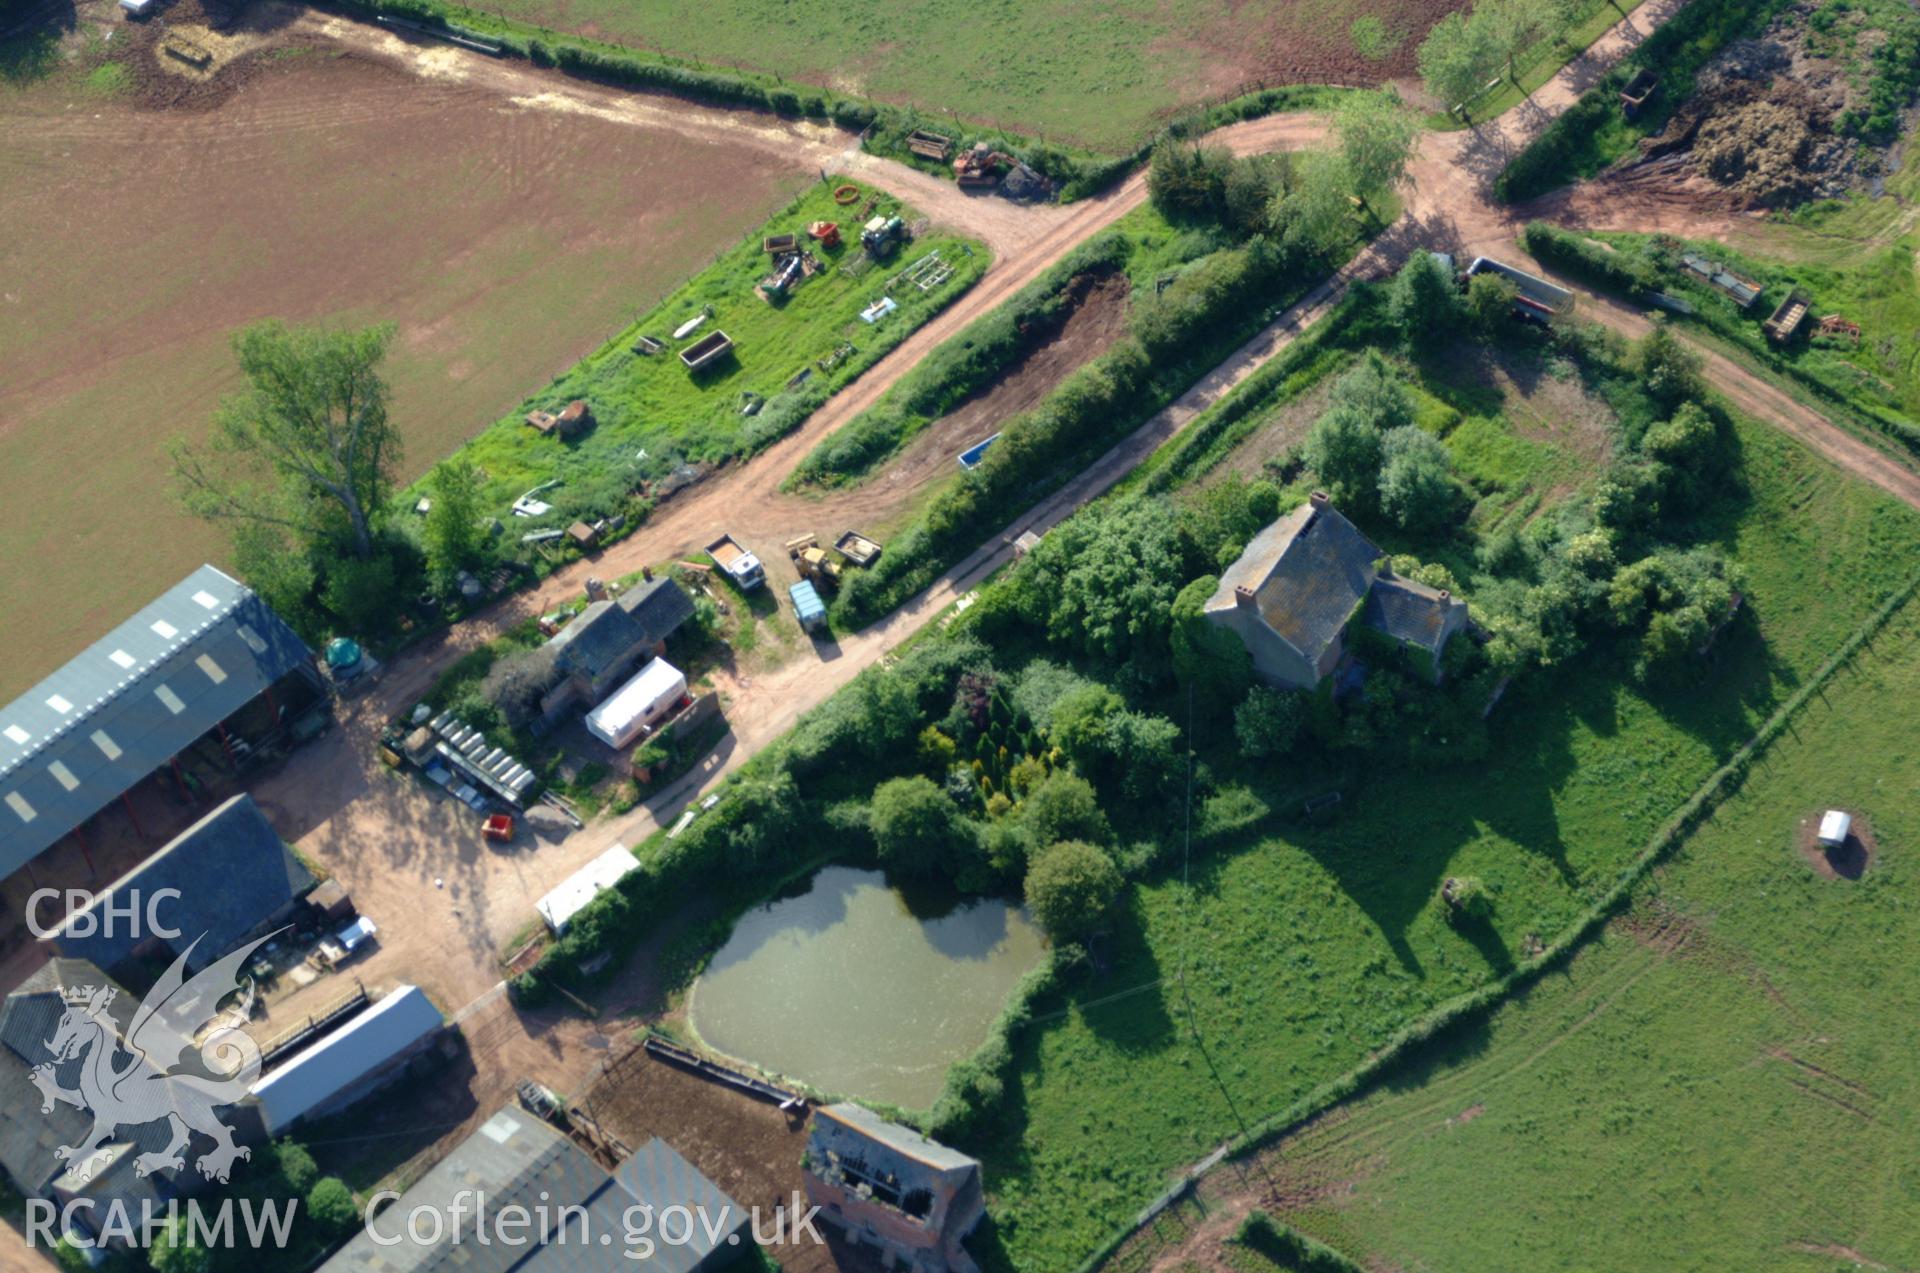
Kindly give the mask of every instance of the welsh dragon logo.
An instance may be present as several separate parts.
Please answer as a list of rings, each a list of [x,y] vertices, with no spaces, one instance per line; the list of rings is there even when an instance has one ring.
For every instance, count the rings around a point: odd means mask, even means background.
[[[191,1133],[197,1132],[215,1141],[214,1150],[198,1155],[196,1166],[204,1177],[226,1183],[234,1162],[252,1154],[215,1115],[215,1108],[243,1100],[262,1069],[258,1045],[241,1028],[250,1016],[255,993],[251,977],[242,989],[237,975],[264,937],[227,955],[188,979],[186,965],[199,939],[182,952],[145,997],[124,1029],[111,1009],[119,990],[111,985],[77,988],[47,1045],[53,1059],[32,1069],[30,1078],[43,1095],[42,1113],[51,1113],[58,1101],[92,1114],[94,1125],[78,1144],[56,1147],[55,1154],[79,1180],[87,1180],[110,1159],[106,1147],[120,1128],[134,1128],[164,1120],[170,1125],[170,1141],[163,1149],[138,1155],[134,1167],[141,1178],[161,1169],[184,1170]],[[78,1087],[61,1087],[58,1072],[79,1060]],[[237,991],[242,999],[222,1013],[219,1002]],[[198,1065],[185,1057],[195,1052]]]

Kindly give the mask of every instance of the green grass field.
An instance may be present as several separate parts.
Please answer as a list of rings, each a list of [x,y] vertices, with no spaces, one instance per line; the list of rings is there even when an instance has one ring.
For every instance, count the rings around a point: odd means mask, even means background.
[[[848,383],[974,282],[991,261],[985,246],[934,229],[877,262],[861,249],[854,217],[866,203],[867,189],[852,206],[837,206],[827,185],[817,185],[601,347],[467,444],[463,453],[486,472],[488,499],[502,509],[534,485],[559,479],[564,488],[545,497],[569,517],[584,488],[628,489],[641,478],[662,476],[683,461],[718,462],[750,452],[799,424],[818,402]],[[816,219],[840,222],[844,237],[837,248],[808,245],[824,268],[776,303],[761,299],[754,287],[772,271],[761,240],[772,233],[803,232]],[[596,426],[571,440],[539,435],[524,423],[530,409],[557,411],[576,398],[590,403]],[[690,373],[677,354],[717,330],[732,338],[734,350],[712,368]],[[901,274],[919,265],[930,270],[950,266],[946,280],[925,290]],[[884,296],[894,300],[898,310],[869,325],[859,314]],[[878,211],[913,221],[914,211],[884,199]],[[671,333],[707,310],[712,314],[684,339]],[[640,353],[635,344],[643,334],[662,342],[662,353]],[[764,403],[754,416],[742,413],[750,394]],[[823,364],[844,348],[830,371]]]
[[[1275,83],[1363,83],[1411,71],[1413,48],[1434,20],[1453,5],[1442,0],[1408,0],[1385,9],[1356,0],[1127,0],[1108,6],[1073,0],[983,8],[956,0],[912,0],[881,6],[839,5],[810,0],[747,0],[719,7],[682,0],[500,0],[474,11],[716,66],[730,67],[998,126],[1045,140],[1122,153],[1132,150],[1169,117],[1260,78]]]
[[[1920,1172],[1910,1151],[1920,1127],[1920,1076],[1911,1063],[1920,923],[1911,850],[1920,834],[1920,756],[1911,745],[1920,693],[1920,615],[1910,603],[1775,744],[1736,797],[1641,889],[1636,905],[1566,967],[1490,1017],[1459,1028],[1375,1092],[1284,1144],[1274,1159],[1294,1196],[1318,1198],[1285,1218],[1372,1268],[1769,1269],[1911,1268],[1920,1265]],[[1819,877],[1799,852],[1800,821],[1836,805],[1868,817],[1878,853],[1859,881]]]
[[[1573,924],[1660,824],[1887,594],[1920,544],[1920,519],[1762,427],[1741,425],[1737,433],[1749,499],[1698,531],[1744,565],[1751,619],[1729,631],[1695,684],[1653,693],[1636,686],[1605,645],[1510,694],[1493,719],[1493,751],[1485,762],[1460,770],[1388,770],[1315,758],[1266,767],[1238,761],[1216,722],[1193,721],[1193,736],[1222,791],[1197,813],[1191,883],[1174,872],[1138,884],[1104,957],[1107,971],[1076,986],[1064,1005],[1040,1004],[1041,1026],[1016,1036],[1015,1120],[985,1148],[996,1240],[1007,1266],[1068,1269],[1166,1186],[1174,1171],[1357,1064],[1424,1011],[1501,973]],[[1537,479],[1546,495],[1563,484],[1573,451],[1509,421],[1507,445],[1455,446],[1456,464],[1476,485]],[[1433,897],[1447,874],[1480,875],[1496,892],[1495,920],[1479,933],[1449,926]],[[1341,819],[1316,828],[1298,816],[1305,797],[1340,790]],[[1453,429],[1494,432],[1496,415],[1483,411]]]

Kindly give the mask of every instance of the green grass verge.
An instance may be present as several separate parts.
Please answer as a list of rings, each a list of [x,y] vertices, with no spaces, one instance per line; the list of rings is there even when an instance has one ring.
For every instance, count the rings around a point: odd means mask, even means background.
[[[643,480],[661,477],[683,462],[719,462],[756,451],[799,425],[814,410],[974,283],[991,261],[986,246],[934,229],[884,262],[871,261],[860,247],[852,217],[865,204],[867,189],[852,206],[837,205],[828,185],[814,187],[612,339],[467,444],[461,453],[487,472],[487,497],[500,511],[534,485],[558,479],[566,485],[545,496],[557,509],[547,519],[515,520],[515,528],[533,528],[590,510],[596,499],[608,509]],[[826,268],[777,304],[762,300],[753,289],[771,270],[762,236],[804,230],[814,220],[838,221],[845,237],[839,249],[811,248]],[[533,408],[557,411],[574,398],[588,401],[597,424],[573,441],[537,434],[523,422]],[[682,365],[677,352],[716,330],[734,341],[734,351],[712,369],[693,374]],[[898,276],[936,252],[953,274],[928,292]],[[873,325],[860,320],[860,312],[884,296],[893,298],[899,309]],[[676,341],[672,332],[710,307],[713,313],[692,335]],[[634,351],[641,335],[659,339],[665,351],[650,356]],[[913,220],[914,210],[883,199],[879,209]],[[845,344],[853,349],[828,372],[821,364]],[[749,393],[764,401],[757,415],[741,414]]]
[[[1914,866],[1903,852],[1920,834],[1920,765],[1903,705],[1920,696],[1920,615],[1910,605],[1810,703],[1732,798],[1637,893],[1634,907],[1563,968],[1496,1012],[1443,1033],[1369,1095],[1343,1109],[1338,1135],[1366,1158],[1312,1128],[1288,1145],[1288,1156],[1353,1187],[1287,1214],[1291,1222],[1376,1266],[1456,1268],[1771,1268],[1914,1267],[1920,1260],[1912,1197],[1919,1186],[1908,1147],[1920,1095],[1905,1014],[1887,1008],[1920,995],[1910,953],[1920,941]],[[1881,851],[1857,882],[1819,877],[1800,853],[1803,820],[1828,807],[1850,808],[1867,816]]]

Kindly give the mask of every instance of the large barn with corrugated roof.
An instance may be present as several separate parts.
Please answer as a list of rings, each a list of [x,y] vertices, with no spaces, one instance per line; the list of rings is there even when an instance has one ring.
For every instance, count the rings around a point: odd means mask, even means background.
[[[161,771],[186,794],[192,789],[180,762],[198,747],[235,772],[287,728],[288,719],[324,693],[310,649],[256,593],[210,564],[199,568],[18,699],[0,709],[0,877],[11,875],[117,801],[122,801],[141,782]]]

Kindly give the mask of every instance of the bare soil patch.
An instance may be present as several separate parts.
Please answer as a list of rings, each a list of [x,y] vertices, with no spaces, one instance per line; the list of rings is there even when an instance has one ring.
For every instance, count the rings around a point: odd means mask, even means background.
[[[123,24],[109,47],[130,70],[132,91],[98,99],[59,79],[0,95],[0,215],[9,247],[0,288],[0,499],[13,530],[0,577],[10,656],[0,668],[0,698],[21,690],[153,595],[154,582],[225,557],[224,534],[179,512],[167,491],[164,445],[172,434],[201,435],[220,397],[237,387],[227,336],[250,320],[397,322],[400,332],[388,364],[409,479],[502,413],[760,220],[812,174],[753,141],[538,109],[462,81],[423,79],[300,30],[254,32],[245,22],[232,30],[262,43],[201,81],[158,69],[159,25]]]
[[[1267,421],[1205,475],[1200,484],[1202,488],[1213,486],[1235,474],[1257,478],[1268,464],[1278,462],[1302,442],[1314,423],[1325,410],[1335,376],[1327,376],[1283,406]]]
[[[1201,53],[1200,63],[1209,69],[1195,98],[1215,98],[1289,84],[1376,85],[1398,79],[1417,79],[1416,49],[1431,27],[1450,12],[1468,7],[1462,0],[1399,0],[1387,7],[1358,0],[1324,0],[1313,5],[1289,5],[1275,9],[1272,20],[1255,28],[1252,38],[1239,15],[1240,5],[1228,5],[1229,18],[1197,29],[1179,44]],[[1386,37],[1383,57],[1363,54],[1353,38],[1353,22],[1364,17],[1378,21]]]
[[[591,1110],[606,1130],[634,1148],[658,1135],[743,1207],[761,1209],[763,1232],[771,1229],[773,1208],[791,1206],[795,1191],[804,1191],[801,1159],[806,1140],[807,1114],[787,1115],[774,1106],[685,1072],[625,1044],[578,1104]],[[771,1252],[786,1273],[825,1273],[829,1270],[864,1271],[881,1267],[868,1251],[848,1248],[836,1241],[820,1247],[805,1238],[797,1244],[781,1246]],[[830,1226],[818,1225],[823,1234],[832,1237]]]
[[[1072,309],[1059,328],[983,391],[974,394],[911,441],[897,460],[859,488],[885,501],[891,491],[916,489],[930,480],[957,470],[956,453],[998,431],[1007,420],[1038,405],[1068,375],[1106,351],[1125,331],[1130,285],[1125,274],[1110,273],[1077,277],[1067,293]]]
[[[1815,811],[1803,817],[1796,828],[1796,845],[1800,854],[1818,875],[1830,880],[1859,880],[1877,854],[1877,843],[1870,824],[1862,814],[1848,810],[1852,817],[1850,833],[1843,845],[1829,847],[1819,842],[1818,833],[1822,811]]]

